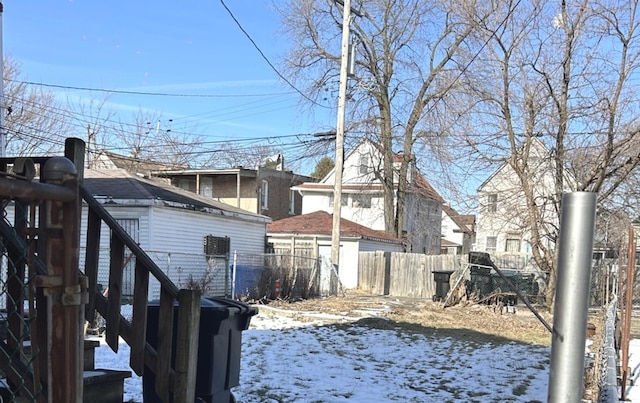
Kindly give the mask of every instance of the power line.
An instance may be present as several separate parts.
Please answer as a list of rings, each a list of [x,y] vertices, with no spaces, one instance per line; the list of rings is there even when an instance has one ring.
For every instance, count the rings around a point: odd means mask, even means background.
[[[253,39],[250,35],[243,27],[232,12],[225,3],[224,0],[219,0],[225,9],[239,28],[244,34],[267,63],[276,74],[283,80],[293,89],[297,92],[303,97],[314,104],[314,105],[329,109],[329,107],[321,104],[311,98],[305,94],[300,90],[283,75],[279,71],[272,63]]]
[[[137,95],[152,96],[175,97],[213,98],[230,98],[253,97],[271,96],[292,94],[294,92],[255,94],[192,94],[170,93],[165,93],[147,92],[96,88],[61,85],[37,82],[6,79],[6,81],[12,82],[20,84],[25,84],[44,87],[56,88],[72,90],[84,91],[101,92],[118,94]]]

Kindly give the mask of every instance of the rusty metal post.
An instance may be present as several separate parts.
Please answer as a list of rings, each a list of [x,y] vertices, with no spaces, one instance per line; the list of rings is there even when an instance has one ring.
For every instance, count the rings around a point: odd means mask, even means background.
[[[47,236],[46,249],[46,256],[48,275],[40,278],[39,285],[43,287],[49,303],[48,312],[49,357],[48,396],[50,402],[82,402],[82,389],[83,335],[80,323],[83,312],[82,291],[78,274],[79,255],[80,205],[77,198],[67,202],[47,201],[45,208],[45,231]],[[79,198],[77,169],[71,161],[64,157],[55,157],[48,160],[42,169],[42,180],[47,183],[66,187],[73,190]]]
[[[636,241],[633,227],[629,227],[629,234],[627,267],[626,282],[623,318],[621,346],[621,399],[625,401],[626,395],[626,388],[628,372],[629,358],[629,351],[630,333],[633,297],[633,290],[635,266],[636,254]]]

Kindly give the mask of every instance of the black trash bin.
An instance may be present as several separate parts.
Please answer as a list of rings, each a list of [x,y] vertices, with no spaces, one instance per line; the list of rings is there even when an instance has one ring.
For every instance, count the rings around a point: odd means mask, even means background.
[[[433,302],[440,301],[446,298],[450,288],[450,277],[453,271],[433,271],[435,286],[436,293],[432,296]]]
[[[209,297],[201,299],[201,310],[196,383],[196,397],[203,402],[234,402],[230,389],[239,384],[241,349],[241,333],[248,328],[251,317],[258,313],[257,308],[238,301],[222,298]],[[147,341],[156,349],[158,341],[159,301],[153,301],[148,303],[147,334]],[[143,377],[143,397],[145,403],[161,401],[155,392],[155,375],[146,368]],[[175,348],[177,324],[177,305],[175,309],[173,344]]]

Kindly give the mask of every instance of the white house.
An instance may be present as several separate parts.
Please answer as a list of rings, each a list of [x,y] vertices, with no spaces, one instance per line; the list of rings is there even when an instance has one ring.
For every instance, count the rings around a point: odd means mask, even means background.
[[[478,198],[479,204],[476,225],[476,244],[474,250],[497,254],[527,255],[531,254],[531,234],[526,201],[521,183],[516,173],[510,165],[505,162],[502,166],[481,184],[478,189]],[[532,189],[541,226],[558,226],[558,214],[555,210],[554,200],[555,186],[555,168],[554,161],[545,145],[537,139],[533,139],[529,155],[528,164],[531,168],[531,175],[529,179],[534,185]],[[566,174],[565,181],[565,191],[569,191],[569,185],[573,183],[573,179]],[[553,247],[550,240],[545,239],[549,247]]]
[[[467,254],[475,243],[475,215],[462,215],[450,206],[445,204],[442,210],[442,254]]]
[[[382,174],[383,157],[379,146],[371,141],[364,139],[345,157],[343,172],[341,218],[346,219],[375,230],[384,231],[384,198],[383,187],[379,178]],[[410,163],[408,174],[408,182],[403,233],[406,234],[404,241],[407,252],[439,254],[441,245],[441,222],[443,199],[438,193],[419,172],[414,163]],[[302,215],[317,211],[333,212],[333,195],[335,179],[335,171],[333,170],[318,183],[307,182],[291,188],[302,194]],[[398,169],[400,165],[400,156],[396,155],[394,168]],[[394,175],[396,188],[397,190],[397,175]]]
[[[190,275],[200,279],[206,272],[224,283],[227,274],[224,260],[212,260],[204,250],[218,241],[228,246],[230,254],[263,254],[265,249],[266,226],[272,220],[268,217],[252,213],[178,188],[159,181],[152,181],[119,169],[102,170],[85,170],[83,185],[150,256],[178,286],[184,285]],[[123,296],[132,290],[134,261],[125,270],[123,282]],[[109,246],[108,229],[103,225],[100,248],[107,254]],[[81,245],[85,243],[87,214],[85,208],[82,219]],[[108,267],[100,267],[99,282],[107,283]],[[158,298],[158,285],[151,283],[150,298]]]
[[[278,249],[278,244],[285,244],[306,243],[314,247],[314,253],[323,263],[321,270],[321,289],[323,284],[326,292],[326,282],[322,279],[328,279],[330,274],[325,271],[331,270],[330,264],[332,240],[333,215],[322,210],[310,213],[274,221],[268,225],[268,242]],[[382,231],[372,229],[345,219],[341,219],[340,230],[340,264],[338,268],[338,276],[343,287],[349,289],[358,288],[358,274],[359,252],[366,251],[380,251],[399,252],[403,250],[402,240],[389,235]]]

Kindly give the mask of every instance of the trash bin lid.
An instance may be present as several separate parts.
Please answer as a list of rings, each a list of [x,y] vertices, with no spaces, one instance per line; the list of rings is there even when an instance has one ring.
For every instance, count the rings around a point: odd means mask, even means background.
[[[214,304],[219,304],[219,306],[224,306],[228,308],[237,308],[240,315],[254,316],[258,313],[258,309],[243,302],[238,301],[220,297],[207,297],[203,299],[205,299]]]

